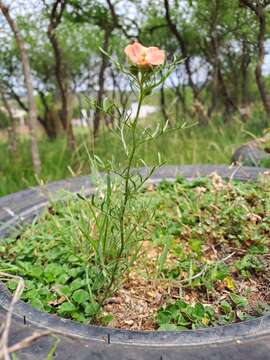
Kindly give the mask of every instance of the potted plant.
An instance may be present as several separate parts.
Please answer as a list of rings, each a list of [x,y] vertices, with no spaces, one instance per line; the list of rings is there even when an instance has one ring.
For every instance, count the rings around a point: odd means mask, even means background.
[[[12,308],[14,316],[13,334],[21,334],[38,329],[49,329],[61,342],[52,349],[60,359],[72,358],[129,359],[166,359],[245,358],[264,359],[268,354],[266,343],[270,335],[268,308],[269,300],[269,256],[270,234],[269,184],[266,173],[256,183],[234,181],[244,176],[253,179],[264,170],[245,168],[240,170],[223,167],[161,167],[162,163],[149,168],[142,160],[143,168],[137,168],[136,151],[140,145],[174,129],[165,124],[158,124],[155,129],[138,127],[140,110],[143,100],[171,74],[178,61],[166,66],[164,52],[156,47],[146,48],[137,42],[124,49],[130,61],[129,69],[123,68],[121,64],[114,62],[130,79],[132,88],[138,95],[138,107],[134,118],[127,112],[121,112],[115,104],[106,99],[101,109],[108,114],[119,114],[115,132],[121,139],[127,161],[125,168],[119,168],[116,160],[105,162],[95,155],[91,159],[93,172],[90,185],[87,177],[66,182],[71,191],[58,199],[40,193],[40,189],[26,191],[0,199],[3,239],[0,249],[1,256],[0,269],[24,280],[24,291],[19,302]],[[10,291],[17,289],[17,282],[13,278],[1,285],[0,301],[2,321],[11,299]],[[7,235],[7,229],[13,224],[20,224],[21,220],[32,219],[45,208],[29,227],[19,229],[17,236]],[[44,356],[51,348],[51,340],[40,339],[39,357]],[[64,185],[60,182],[48,186],[47,190],[55,190]],[[30,346],[26,356],[38,352]]]

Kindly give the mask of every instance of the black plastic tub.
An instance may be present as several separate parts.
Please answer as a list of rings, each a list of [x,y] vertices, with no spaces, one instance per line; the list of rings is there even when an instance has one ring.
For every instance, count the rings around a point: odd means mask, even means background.
[[[132,360],[170,360],[168,359],[187,360],[191,359],[218,360],[228,359],[232,360],[251,359],[265,360],[270,359],[270,315],[232,325],[195,330],[188,330],[176,332],[160,332],[132,331],[85,325],[36,310],[28,304],[18,301],[14,309],[10,340],[10,345],[36,331],[50,330],[58,336],[60,340],[53,358],[62,360],[71,359],[106,359],[119,360],[123,359]],[[93,193],[95,189],[91,184],[89,175],[77,178],[52,183],[43,188],[37,188],[23,191],[0,198],[0,236],[5,237],[18,222],[30,221],[46,207],[49,196],[53,196],[59,189],[64,189],[74,192],[84,191],[86,195]],[[215,171],[224,178],[232,178],[244,181],[255,181],[258,175],[268,169],[252,168],[254,167],[231,168],[224,166],[203,165],[199,166],[167,166],[158,170],[150,180],[155,183],[163,179],[172,180],[178,176],[183,176],[189,179],[206,176]],[[55,341],[54,337],[48,336],[38,340],[29,347],[18,353],[18,359],[45,359]],[[0,282],[0,325],[4,319],[11,299],[10,292]]]

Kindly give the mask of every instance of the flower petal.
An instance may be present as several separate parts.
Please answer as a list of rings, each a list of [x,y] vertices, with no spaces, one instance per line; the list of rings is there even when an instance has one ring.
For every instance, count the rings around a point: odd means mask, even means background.
[[[146,50],[146,49],[144,46],[137,42],[133,43],[135,44],[129,45],[124,49],[124,51],[125,53],[132,63],[136,64],[139,62],[142,55]]]
[[[165,53],[164,51],[154,47],[149,47],[147,53],[147,59],[151,65],[160,65],[164,64],[165,60]]]

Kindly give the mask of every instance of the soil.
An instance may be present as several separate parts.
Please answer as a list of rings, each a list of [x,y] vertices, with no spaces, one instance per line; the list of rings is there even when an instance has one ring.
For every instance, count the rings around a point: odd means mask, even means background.
[[[118,290],[112,298],[108,299],[103,308],[105,314],[112,314],[114,319],[110,322],[109,327],[132,330],[157,330],[159,326],[156,321],[156,316],[158,309],[166,304],[168,299],[173,300],[182,299],[191,304],[201,302],[205,305],[212,305],[222,300],[227,299],[232,289],[228,283],[221,281],[216,284],[216,298],[208,298],[207,294],[197,289],[187,288],[181,289],[181,285],[174,284],[169,280],[152,280],[146,279],[139,275],[135,270],[126,280],[120,290]],[[270,252],[264,255],[264,260],[267,265],[266,272],[260,275],[254,275],[250,278],[245,280],[241,279],[237,279],[237,274],[233,278],[234,286],[238,291],[239,296],[249,293],[247,297],[249,306],[254,309],[260,304],[270,304]],[[209,258],[218,260],[217,252],[213,246],[205,248],[205,252]],[[235,255],[231,257],[227,263],[231,264],[240,258],[235,250]],[[216,315],[220,312],[217,304],[215,309]]]

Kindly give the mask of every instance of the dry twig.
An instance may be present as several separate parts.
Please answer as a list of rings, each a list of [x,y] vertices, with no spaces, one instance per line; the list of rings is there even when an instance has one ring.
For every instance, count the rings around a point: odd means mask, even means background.
[[[12,275],[6,273],[0,272],[0,278],[5,279],[10,278],[18,281],[17,287],[13,296],[4,322],[1,326],[0,331],[1,336],[0,341],[0,359],[6,360],[10,360],[9,354],[20,350],[27,347],[34,341],[41,337],[47,336],[52,334],[51,331],[47,331],[40,333],[36,332],[15,344],[9,347],[8,346],[8,342],[11,325],[12,315],[15,303],[19,300],[22,293],[24,289],[24,283],[23,278],[18,276]]]

